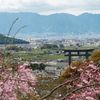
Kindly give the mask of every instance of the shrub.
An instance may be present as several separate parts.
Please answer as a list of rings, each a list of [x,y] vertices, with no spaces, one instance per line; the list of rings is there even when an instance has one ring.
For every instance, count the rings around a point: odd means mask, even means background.
[[[82,68],[83,63],[81,59],[80,61],[74,62],[71,63],[69,67],[68,67],[62,75],[61,77],[65,78],[63,79],[70,78],[71,78],[71,74],[69,73],[74,73],[75,76],[77,73],[77,71],[76,71],[70,67],[72,66],[76,66],[78,68]]]
[[[94,51],[90,58],[92,61],[96,62],[100,60],[100,51]]]

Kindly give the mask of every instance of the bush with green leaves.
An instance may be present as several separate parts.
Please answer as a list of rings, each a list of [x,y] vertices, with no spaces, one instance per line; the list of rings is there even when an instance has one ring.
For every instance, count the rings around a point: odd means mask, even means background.
[[[96,62],[100,60],[100,50],[98,51],[94,51],[90,58],[92,61]]]

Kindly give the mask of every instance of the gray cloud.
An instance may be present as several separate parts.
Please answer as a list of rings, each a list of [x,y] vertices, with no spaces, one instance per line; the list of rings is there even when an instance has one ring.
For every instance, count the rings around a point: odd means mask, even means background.
[[[84,12],[96,13],[100,13],[100,0],[0,0],[0,12],[30,12],[42,14],[46,14],[49,15],[47,14],[58,13],[69,13],[73,14],[78,15]]]

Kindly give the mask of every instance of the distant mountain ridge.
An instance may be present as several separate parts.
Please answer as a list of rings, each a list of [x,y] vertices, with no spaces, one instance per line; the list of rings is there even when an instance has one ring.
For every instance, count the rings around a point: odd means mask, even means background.
[[[89,33],[87,34],[91,34],[91,33],[95,35],[100,33],[100,14],[96,14],[84,13],[78,16],[76,16],[69,14],[62,13],[58,14],[46,15],[40,15],[36,13],[21,13],[23,12],[17,13],[1,13],[0,11],[0,33],[4,34],[6,35],[9,29],[9,28],[14,20],[18,17],[19,19],[15,24],[11,32],[11,35],[15,35],[14,34],[20,27],[24,25],[28,25],[29,26],[25,28],[20,31],[18,35],[18,38],[36,38],[40,37],[42,38],[60,36],[67,36],[69,34],[75,35]]]

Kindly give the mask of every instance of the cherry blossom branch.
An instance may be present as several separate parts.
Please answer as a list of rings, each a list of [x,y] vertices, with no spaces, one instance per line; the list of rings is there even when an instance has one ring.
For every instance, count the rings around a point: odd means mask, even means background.
[[[80,77],[76,78],[72,80],[70,80],[64,83],[60,84],[51,90],[51,92],[40,99],[41,100],[42,100],[48,97],[56,90],[64,85],[65,85],[70,82],[80,79]]]
[[[78,88],[67,94],[62,98],[59,100],[65,100],[65,96],[66,97],[77,91],[87,87],[95,86],[96,85],[100,85],[100,83],[94,83],[96,84],[92,84],[80,87],[81,88]]]

